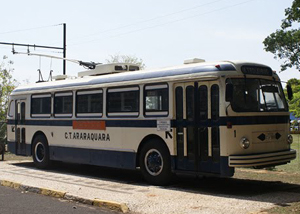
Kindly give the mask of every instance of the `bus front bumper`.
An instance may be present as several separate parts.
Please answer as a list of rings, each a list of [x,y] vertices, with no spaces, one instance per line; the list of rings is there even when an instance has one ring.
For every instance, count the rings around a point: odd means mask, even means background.
[[[232,167],[248,167],[263,166],[267,166],[278,165],[287,163],[296,158],[296,151],[294,150],[288,150],[290,151],[285,151],[268,153],[251,155],[235,155],[229,156],[229,166]]]

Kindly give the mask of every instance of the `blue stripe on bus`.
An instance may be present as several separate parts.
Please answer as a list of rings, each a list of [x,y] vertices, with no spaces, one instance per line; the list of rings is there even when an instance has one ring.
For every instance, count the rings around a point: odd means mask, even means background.
[[[220,117],[219,120],[212,120],[210,119],[204,122],[199,121],[197,123],[184,120],[181,121],[171,120],[171,127],[175,127],[182,126],[180,127],[194,126],[194,125],[206,127],[223,126],[227,126],[228,123],[231,123],[232,126],[237,125],[251,125],[274,124],[285,124],[289,123],[289,115],[285,116],[254,116],[232,117]],[[157,127],[157,120],[104,120],[106,123],[106,127],[127,127],[144,128],[149,127],[147,128],[152,128]],[[72,126],[73,120],[52,120],[25,120],[23,125],[36,126]],[[8,120],[8,125],[15,125],[15,120]]]

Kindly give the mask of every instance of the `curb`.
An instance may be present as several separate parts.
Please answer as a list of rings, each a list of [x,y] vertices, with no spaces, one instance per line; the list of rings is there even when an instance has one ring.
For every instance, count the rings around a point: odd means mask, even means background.
[[[42,188],[30,186],[15,182],[7,180],[0,180],[0,185],[3,186],[13,188],[19,190],[35,193],[57,198],[63,198],[63,199],[75,201],[81,203],[95,206],[117,211],[124,213],[128,213],[129,209],[127,205],[123,203],[120,203],[116,202],[97,199],[90,199],[84,198],[70,194],[69,193],[45,188]]]

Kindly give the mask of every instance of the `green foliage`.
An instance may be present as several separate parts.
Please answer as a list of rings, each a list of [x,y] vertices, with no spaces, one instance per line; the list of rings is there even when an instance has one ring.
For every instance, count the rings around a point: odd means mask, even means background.
[[[142,59],[135,57],[137,56],[128,55],[124,55],[117,54],[113,55],[110,55],[110,58],[105,60],[108,63],[130,63],[134,64],[139,65],[139,66],[141,70],[145,68],[145,64],[144,64]]]
[[[300,80],[296,79],[297,78],[293,78],[289,80],[288,80],[287,84],[291,86],[293,91],[293,99],[289,101],[289,106],[290,112],[292,112],[296,117],[300,117]]]
[[[0,143],[4,141],[5,141],[6,133],[6,124],[4,123],[6,120],[7,110],[8,108],[9,96],[12,91],[15,87],[17,83],[15,79],[12,78],[12,74],[13,70],[11,67],[13,63],[13,62],[7,59],[7,56],[4,56],[3,59],[2,63],[0,65]]]
[[[283,60],[283,64],[281,66],[281,70],[283,71],[294,66],[298,70],[300,71],[300,30],[299,26],[300,20],[300,0],[294,0],[291,7],[285,10],[285,14],[286,18],[282,20],[281,28],[274,33],[270,34],[263,42],[266,51],[273,53],[275,55],[274,58]],[[295,23],[296,27],[293,26]]]

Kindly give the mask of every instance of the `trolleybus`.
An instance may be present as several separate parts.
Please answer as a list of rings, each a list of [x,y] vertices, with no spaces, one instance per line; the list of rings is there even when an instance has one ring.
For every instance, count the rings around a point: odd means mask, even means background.
[[[11,93],[7,121],[7,137],[9,150],[17,155],[33,156],[33,161],[38,168],[47,168],[52,160],[127,169],[139,169],[146,180],[154,185],[163,185],[168,183],[174,173],[190,173],[201,175],[229,177],[233,175],[235,167],[262,167],[286,164],[296,157],[296,152],[290,148],[293,140],[289,132],[289,114],[288,107],[278,75],[268,66],[254,63],[235,61],[206,62],[198,59],[186,60],[183,65],[153,70],[139,70],[138,65],[119,63],[97,65],[95,69],[77,73],[79,77],[71,79],[61,76],[50,82],[40,82],[18,87]]]

